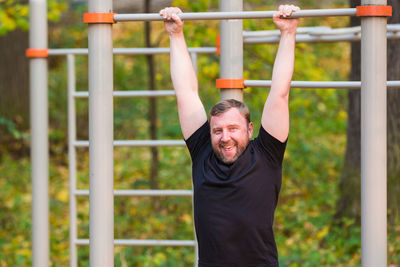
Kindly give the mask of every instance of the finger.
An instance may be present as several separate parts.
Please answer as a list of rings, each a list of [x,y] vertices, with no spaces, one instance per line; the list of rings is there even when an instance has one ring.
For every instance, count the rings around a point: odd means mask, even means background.
[[[172,14],[172,18],[175,23],[180,24],[181,22],[181,21],[180,17],[176,14]]]
[[[159,15],[160,13],[160,16],[164,17],[165,11],[165,9],[161,9],[163,10],[160,10]]]
[[[166,8],[162,10],[162,15],[165,20],[168,15],[168,8]]]
[[[279,7],[279,11],[281,15],[281,17],[285,16],[286,9],[286,5],[280,5]]]
[[[290,6],[288,5],[286,5],[284,9],[284,13],[286,16],[290,16],[292,12],[292,10]]]
[[[292,13],[300,10],[301,9],[297,6],[293,5],[289,6],[291,7]]]

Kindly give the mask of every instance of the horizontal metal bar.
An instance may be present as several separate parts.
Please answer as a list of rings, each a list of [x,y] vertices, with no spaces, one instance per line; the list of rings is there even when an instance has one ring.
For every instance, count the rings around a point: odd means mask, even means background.
[[[243,36],[244,38],[255,37],[261,37],[276,36],[280,36],[280,30],[261,30],[259,31],[243,31]],[[299,27],[296,29],[296,33],[299,34],[305,34],[315,30],[327,31],[331,29],[330,27],[326,26],[315,26],[313,27]]]
[[[145,54],[169,54],[170,52],[170,48],[164,48],[166,47],[162,48],[114,48],[115,54],[130,54],[134,55]],[[215,47],[191,47],[187,49],[190,53],[205,54],[212,54],[217,52],[217,48]]]
[[[171,49],[164,47],[159,48],[114,48],[113,53],[118,55],[121,54],[141,55],[158,54],[169,54]],[[47,53],[51,56],[72,54],[79,55],[88,55],[88,48],[72,48],[70,49],[49,49]],[[214,47],[191,47],[187,49],[190,53],[207,54],[211,54],[216,53],[217,49]]]
[[[387,29],[388,31],[399,32],[400,30],[400,24],[389,24],[387,25]]]
[[[196,246],[196,241],[192,240],[150,240],[130,239],[115,239],[114,241],[114,245],[121,246],[185,246],[187,247]],[[74,243],[77,245],[89,245],[89,239],[76,239]]]
[[[140,90],[136,91],[114,91],[113,94],[114,97],[158,97],[171,96],[175,96],[175,91],[173,90],[157,90],[153,91],[147,90],[138,91]],[[89,94],[87,91],[77,91],[73,93],[73,97],[80,98],[88,98]]]
[[[48,55],[51,56],[66,55],[70,54],[75,55],[88,55],[88,49],[86,48],[69,48],[71,49],[65,48],[61,48],[59,49],[53,48],[48,50]]]
[[[322,88],[345,89],[361,89],[361,82],[359,81],[302,81],[292,81],[291,86],[293,88]],[[243,84],[247,87],[270,87],[272,82],[269,80],[245,80]],[[400,81],[387,81],[387,88],[396,88],[400,87]]]
[[[318,36],[300,35],[296,35],[296,43],[306,43],[325,42],[329,42],[350,41],[356,41],[360,40],[360,38],[352,34],[351,35],[339,36]],[[278,43],[280,40],[280,36],[271,36],[269,37],[257,37],[245,38],[244,40],[244,44],[269,44]]]
[[[314,29],[308,32],[308,34],[313,35],[317,35],[319,36],[324,35],[322,36],[329,35],[335,35],[352,34],[356,34],[361,33],[361,26],[354,26],[356,27],[340,28],[331,28],[326,30],[322,29],[317,29],[319,30]]]
[[[191,190],[114,190],[114,195],[117,196],[191,196],[193,195],[193,191]],[[75,190],[74,193],[77,196],[88,196],[89,194],[89,190]]]
[[[118,146],[139,147],[160,147],[165,146],[172,147],[181,146],[185,146],[185,144],[184,140],[114,140],[113,145],[118,147]],[[88,147],[89,145],[89,141],[83,140],[78,140],[80,141],[76,141],[72,144],[76,147]]]
[[[336,42],[351,41],[349,42],[361,41],[361,34],[344,34],[342,35],[296,35],[296,43],[305,43]],[[244,41],[245,44],[265,44],[278,43],[280,39],[280,36],[270,36],[268,37],[255,37],[245,38]],[[387,40],[395,40],[400,39],[400,32],[395,33],[391,32],[387,32]]]
[[[182,13],[178,15],[181,19],[186,20],[216,20],[239,19],[246,19],[271,18],[278,11],[245,11],[241,12],[209,12],[187,13]],[[356,16],[356,8],[346,8],[344,9],[323,9],[305,10],[301,10],[294,12],[290,18],[311,17],[344,16]],[[114,15],[114,20],[118,22],[127,21],[162,21],[165,19],[157,13],[153,13],[151,14],[118,14]]]
[[[299,27],[296,32],[296,42],[300,43],[301,42],[309,43],[318,42],[327,42],[350,41],[360,41],[361,37],[361,26],[342,28],[332,28],[324,26],[320,27]],[[244,31],[243,34],[245,44],[252,44],[275,43],[279,42],[280,38],[280,30],[270,30],[268,31]],[[391,40],[400,39],[400,24],[388,24],[387,27],[387,38]]]

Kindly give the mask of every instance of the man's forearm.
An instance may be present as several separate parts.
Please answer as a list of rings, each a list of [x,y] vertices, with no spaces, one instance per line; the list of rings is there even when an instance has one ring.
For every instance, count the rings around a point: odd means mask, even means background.
[[[184,37],[183,33],[181,33],[176,35],[170,36],[170,51],[171,76],[174,87],[177,95],[182,94],[186,92],[197,92],[198,88],[197,83],[197,79],[191,60]]]
[[[276,90],[275,94],[276,93],[282,96],[288,96],[290,88],[290,85],[294,69],[295,49],[295,45],[296,33],[290,32],[282,32],[279,44],[278,50],[274,64],[272,78],[272,82],[273,88],[270,89]]]

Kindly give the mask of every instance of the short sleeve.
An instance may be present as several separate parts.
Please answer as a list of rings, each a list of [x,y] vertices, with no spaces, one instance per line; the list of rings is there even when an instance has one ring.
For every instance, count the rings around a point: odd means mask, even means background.
[[[191,156],[193,162],[197,157],[199,155],[200,155],[206,145],[210,143],[210,129],[209,122],[207,121],[197,130],[187,139],[185,141]]]
[[[260,128],[258,137],[254,140],[257,145],[263,153],[266,156],[272,167],[281,167],[282,165],[284,154],[286,148],[287,140],[284,142],[279,141],[279,140],[272,136],[261,126]]]

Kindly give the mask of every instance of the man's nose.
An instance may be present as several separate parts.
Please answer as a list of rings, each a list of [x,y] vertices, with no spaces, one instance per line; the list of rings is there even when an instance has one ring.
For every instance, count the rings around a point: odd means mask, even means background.
[[[226,142],[230,140],[230,133],[228,131],[224,130],[222,133],[221,140],[222,142]]]

